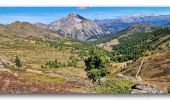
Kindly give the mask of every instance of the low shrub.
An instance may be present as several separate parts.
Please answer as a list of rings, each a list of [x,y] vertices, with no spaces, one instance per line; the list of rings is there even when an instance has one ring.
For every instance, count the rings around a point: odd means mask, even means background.
[[[56,59],[53,61],[48,61],[45,65],[50,68],[57,68],[62,67],[66,67],[66,64],[60,62]]]
[[[135,85],[135,83],[133,82],[127,81],[113,80],[110,80],[106,81],[107,82],[100,84],[102,85],[96,85],[95,87],[95,91],[99,93],[112,93],[119,94],[130,93],[130,91],[131,87]]]

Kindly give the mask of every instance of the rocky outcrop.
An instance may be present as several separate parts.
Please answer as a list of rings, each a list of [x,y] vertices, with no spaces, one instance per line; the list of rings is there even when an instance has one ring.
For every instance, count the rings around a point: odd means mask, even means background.
[[[148,84],[138,84],[134,86],[133,85],[131,92],[132,93],[167,93],[167,92],[160,89],[152,85]]]
[[[143,81],[140,76],[128,76],[121,74],[117,74],[116,78],[119,80],[133,81],[134,82],[139,83],[135,85],[131,88],[131,93],[167,93],[167,91],[162,90],[153,85],[150,84]]]

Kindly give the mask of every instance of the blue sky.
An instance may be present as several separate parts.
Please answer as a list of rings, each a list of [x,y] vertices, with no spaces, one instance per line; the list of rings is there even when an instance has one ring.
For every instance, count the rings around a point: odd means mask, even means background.
[[[97,19],[109,19],[125,17],[131,16],[148,15],[170,15],[170,7],[92,7],[88,8],[78,7],[0,7],[0,23],[4,24],[8,24],[15,21],[24,21],[33,23],[40,22],[47,24],[51,23],[53,21],[68,15],[70,13],[77,13],[83,16],[84,17],[92,20]]]

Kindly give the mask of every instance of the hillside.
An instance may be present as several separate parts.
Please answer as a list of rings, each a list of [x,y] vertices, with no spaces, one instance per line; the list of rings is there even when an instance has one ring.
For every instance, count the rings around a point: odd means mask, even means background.
[[[157,28],[159,27],[157,27],[152,25],[146,24],[136,24],[132,26],[114,35],[112,35],[108,37],[104,37],[103,39],[99,39],[96,41],[93,42],[98,44],[97,46],[104,49],[105,50],[110,52],[114,51],[111,49],[113,48],[112,46],[119,44],[119,40],[122,38],[126,38],[130,35],[138,32],[148,32],[153,30]]]
[[[147,60],[142,62],[144,63],[139,74],[141,76],[142,80],[158,86],[162,89],[167,89],[169,85],[168,62],[169,51],[170,31],[170,27],[157,27],[150,25],[143,25],[138,24],[131,27],[114,36],[115,37],[108,37],[113,41],[107,42],[103,42],[113,48],[111,52],[106,52],[111,58],[108,66],[106,66],[106,69],[109,69],[109,73],[105,78],[104,76],[105,81],[102,85],[92,84],[85,69],[85,64],[84,59],[88,57],[88,53],[90,49],[96,43],[90,42],[84,42],[76,40],[65,38],[61,36],[57,33],[45,28],[40,28],[36,26],[26,22],[16,22],[9,25],[0,25],[0,39],[1,37],[0,46],[0,76],[1,80],[0,89],[0,93],[92,93],[96,92],[103,93],[130,93],[132,88],[136,83],[130,80],[126,81],[114,78],[118,72],[131,77],[133,77],[137,72],[143,57],[147,56]],[[16,62],[17,57],[20,61],[23,67],[17,67]],[[154,71],[153,73],[149,73],[150,69]],[[117,90],[112,90],[113,87],[118,88]],[[96,48],[96,50],[104,50]],[[105,89],[110,89],[106,92]],[[105,54],[104,52],[101,54]],[[164,55],[160,57],[160,55]],[[161,83],[157,83],[161,81]]]
[[[1,25],[0,28],[0,36],[1,40],[0,42],[2,43],[6,43],[11,42],[12,44],[12,41],[16,41],[17,39],[21,39],[20,38],[29,40],[30,39],[36,38],[44,40],[51,39],[61,39],[62,37],[56,33],[51,31],[52,30],[42,29],[37,27],[27,22],[18,22],[20,21],[7,25]]]
[[[5,52],[0,54],[7,54],[7,55],[15,57],[14,55],[19,56],[22,54],[22,56],[27,57],[34,57],[34,55],[37,55],[38,58],[36,60],[38,61],[38,59],[44,60],[40,57],[42,57],[46,55],[50,57],[45,57],[43,58],[47,60],[50,59],[55,59],[56,57],[62,60],[62,57],[66,57],[69,59],[70,54],[74,55],[74,53],[76,54],[80,54],[82,50],[83,51],[89,50],[88,49],[89,47],[88,46],[89,44],[84,43],[86,42],[82,42],[65,38],[57,34],[57,33],[47,29],[39,28],[29,23],[25,22],[16,22],[6,26],[5,25],[1,25],[0,28],[0,34],[1,42],[0,40],[1,48],[1,52]],[[63,56],[65,53],[68,54],[68,58],[67,56]],[[66,59],[63,61],[67,61],[67,59],[63,58]]]
[[[112,77],[115,75],[117,75],[126,79],[127,80],[134,81],[132,80],[139,81],[140,78],[144,83],[145,84],[151,84],[163,90],[169,91],[169,78],[170,80],[169,71],[170,66],[169,68],[170,40],[170,28],[168,27],[164,27],[156,29],[152,31],[143,32],[139,32],[131,34],[127,37],[122,37],[118,39],[120,41],[119,44],[113,46],[113,56],[112,60],[114,61],[111,68],[111,72],[113,76],[109,76]],[[123,75],[125,76],[120,76]],[[140,77],[139,79],[137,78]]]
[[[89,81],[84,70],[84,65],[83,58],[86,57],[86,53],[91,46],[89,44],[75,40],[64,38],[56,33],[52,31],[47,29],[39,28],[29,23],[25,22],[16,22],[9,25],[1,25],[0,28],[0,75],[0,79],[4,79],[0,83],[0,93],[74,93],[80,93],[92,91],[89,88]],[[16,65],[16,57],[20,58],[19,59],[23,67],[19,68]]]
[[[146,57],[143,57],[139,59],[131,64],[129,64],[126,68],[121,71],[121,72],[123,75],[134,76],[136,75],[138,70],[139,70],[139,67],[143,58],[147,58],[143,61],[143,64],[141,70],[139,72],[138,76],[139,76],[145,81],[149,83],[154,84],[163,89],[167,89],[166,90],[169,88],[170,80],[169,82],[170,78],[170,74],[169,76],[170,70],[170,66],[169,68],[170,61],[169,63],[170,59],[170,50],[168,49],[163,51],[162,51]]]

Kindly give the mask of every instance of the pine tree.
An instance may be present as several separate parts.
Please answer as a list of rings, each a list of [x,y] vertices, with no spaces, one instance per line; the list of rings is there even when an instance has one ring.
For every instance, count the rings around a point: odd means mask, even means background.
[[[17,56],[16,55],[15,64],[17,67],[22,67],[22,65],[19,57]]]

